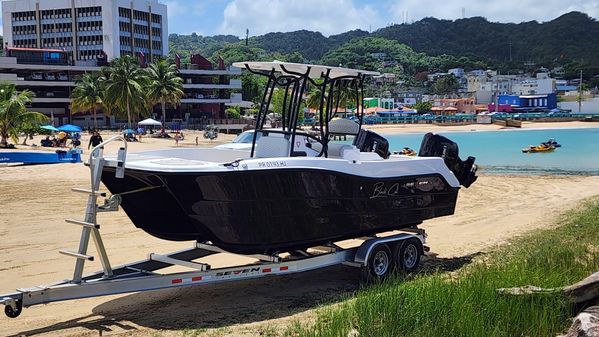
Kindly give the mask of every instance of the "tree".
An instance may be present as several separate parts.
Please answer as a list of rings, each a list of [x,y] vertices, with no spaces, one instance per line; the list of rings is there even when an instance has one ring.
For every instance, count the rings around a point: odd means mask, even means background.
[[[102,94],[103,90],[100,77],[102,76],[97,73],[86,73],[76,81],[76,86],[71,95],[72,102],[71,107],[75,112],[90,111],[92,112],[94,123],[94,128],[98,128],[97,121],[97,109],[102,107],[103,100],[102,99]]]
[[[178,71],[175,64],[167,62],[169,61],[162,59],[154,63],[150,64],[147,70],[148,71],[149,89],[149,98],[152,103],[160,103],[162,111],[162,123],[164,124],[166,120],[165,108],[167,103],[174,105],[179,104],[181,98],[184,94],[183,89],[183,82],[182,78],[178,76]]]
[[[239,106],[230,106],[232,107],[228,107],[225,111],[227,117],[231,119],[239,119],[241,116],[240,110]]]
[[[31,91],[27,90],[19,92],[14,84],[0,84],[0,145],[7,147],[9,137],[14,143],[18,142],[18,132],[19,128],[27,123],[40,123],[45,121],[49,118],[38,112],[33,112],[27,111],[27,107],[31,102],[34,95]]]
[[[110,77],[106,81],[106,88],[107,98],[118,108],[127,112],[128,127],[131,128],[131,116],[132,112],[138,114],[147,106],[146,96],[147,81],[147,72],[140,68],[136,59],[131,56],[127,55],[124,57],[114,60],[110,68]]]
[[[454,94],[460,86],[457,78],[453,75],[449,75],[447,76],[443,76],[437,79],[433,84],[431,88],[432,93],[441,95]]]
[[[419,101],[421,102],[418,102],[412,106],[412,109],[415,109],[418,113],[419,114],[423,114],[431,112],[433,105],[431,102]]]

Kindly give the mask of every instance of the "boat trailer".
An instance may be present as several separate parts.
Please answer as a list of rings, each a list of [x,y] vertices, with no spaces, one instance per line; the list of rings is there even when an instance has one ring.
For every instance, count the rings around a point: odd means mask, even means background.
[[[421,256],[429,248],[425,246],[426,234],[424,230],[416,227],[406,229],[395,235],[380,237],[373,236],[360,238],[364,241],[358,246],[350,248],[342,248],[333,243],[304,250],[281,254],[265,255],[242,255],[256,259],[256,263],[213,269],[209,264],[196,261],[207,256],[219,253],[229,253],[208,242],[196,242],[191,248],[167,254],[149,254],[147,259],[112,268],[100,234],[100,226],[97,222],[97,214],[101,212],[119,211],[120,195],[113,195],[102,205],[97,205],[98,197],[106,197],[105,193],[99,191],[102,171],[105,166],[116,167],[116,178],[124,178],[124,173],[127,149],[127,143],[123,137],[118,136],[110,139],[94,148],[90,154],[89,163],[91,174],[91,189],[74,188],[73,191],[88,194],[88,199],[84,220],[66,219],[66,222],[82,226],[82,231],[78,251],[61,250],[60,253],[76,259],[75,266],[72,279],[60,281],[52,284],[18,289],[12,293],[0,294],[0,303],[5,306],[5,314],[12,319],[18,317],[24,307],[61,301],[143,291],[201,285],[250,279],[274,275],[283,275],[302,272],[342,264],[362,268],[363,276],[368,280],[384,279],[395,271],[410,272],[418,268]],[[90,236],[94,242],[103,270],[83,276],[83,268],[86,261],[94,261],[95,257],[87,254]],[[123,145],[119,149],[115,160],[107,160],[103,154],[104,146],[115,141],[121,141]],[[186,272],[160,273],[158,271],[173,266],[181,266],[191,270]]]

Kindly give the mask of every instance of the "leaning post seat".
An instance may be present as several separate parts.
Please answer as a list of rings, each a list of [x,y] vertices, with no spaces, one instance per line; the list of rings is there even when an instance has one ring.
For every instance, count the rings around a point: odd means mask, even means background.
[[[289,157],[290,153],[290,140],[286,137],[277,137],[267,136],[263,135],[256,143],[256,150],[255,157],[258,158],[286,157]]]

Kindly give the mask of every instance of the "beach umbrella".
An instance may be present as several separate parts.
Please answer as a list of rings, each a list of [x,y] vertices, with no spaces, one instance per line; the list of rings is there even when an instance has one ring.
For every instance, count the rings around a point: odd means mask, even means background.
[[[123,130],[123,134],[132,134],[136,132],[134,130],[129,128],[130,129],[127,129]]]
[[[149,118],[139,122],[138,125],[143,126],[162,126],[162,123],[151,118]]]
[[[42,129],[52,131],[60,131],[57,128],[51,125],[44,125],[39,127]]]
[[[78,126],[77,126],[69,124],[65,124],[65,125],[58,127],[59,132],[60,131],[69,132],[80,132],[83,130]]]

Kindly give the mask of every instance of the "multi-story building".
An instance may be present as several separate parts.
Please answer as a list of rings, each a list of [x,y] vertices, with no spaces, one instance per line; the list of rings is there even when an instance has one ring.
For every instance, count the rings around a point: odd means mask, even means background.
[[[110,60],[124,55],[143,56],[150,62],[157,58],[168,54],[168,30],[167,7],[156,0],[2,0],[2,12],[4,41],[7,46],[17,48],[60,49],[69,53],[71,65],[94,65],[89,62],[105,56]]]
[[[140,60],[141,64],[166,56],[168,51],[167,8],[155,0],[11,0],[2,2],[5,48],[5,56],[0,57],[0,81],[15,83],[19,90],[29,89],[36,94],[30,109],[44,113],[54,118],[54,123],[59,124],[70,122],[86,127],[94,125],[89,114],[74,114],[70,107],[70,97],[77,78],[85,72],[98,71],[112,59],[125,55],[132,55]],[[227,68],[222,63],[215,66],[199,55],[193,55],[188,65],[180,65],[180,75],[184,80],[185,95],[178,107],[168,107],[167,120],[175,119],[192,122],[200,120],[224,118],[226,104],[241,104],[241,94],[233,93],[241,88],[241,80],[232,78],[241,74],[241,69]],[[100,126],[114,125],[119,122],[113,117],[106,119],[101,111],[98,115]],[[153,113],[160,119],[159,110]]]

